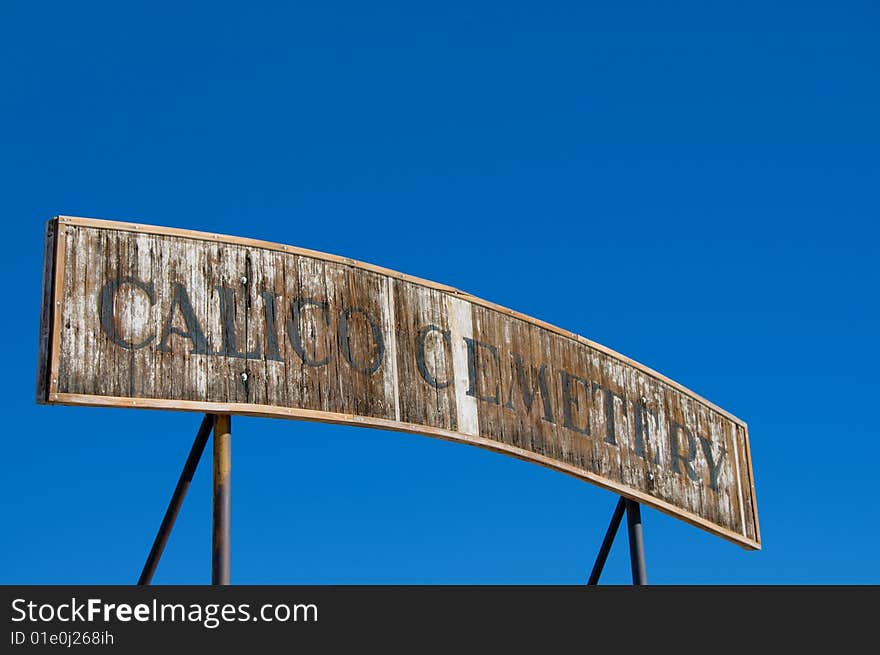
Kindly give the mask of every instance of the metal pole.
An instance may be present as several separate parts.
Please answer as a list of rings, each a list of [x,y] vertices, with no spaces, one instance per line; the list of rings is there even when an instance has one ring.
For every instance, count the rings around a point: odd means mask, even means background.
[[[625,500],[622,496],[616,506],[610,523],[596,559],[588,581],[588,585],[597,585],[623,516],[626,507]]]
[[[632,574],[633,585],[638,586],[647,585],[647,579],[642,524],[640,512],[640,505],[634,501],[626,499],[626,505]]]
[[[214,428],[213,487],[212,553],[212,585],[230,585],[230,483],[231,461],[231,417],[227,414],[218,414],[216,418]]]
[[[139,578],[137,584],[141,586],[150,584],[166,545],[181,507],[214,424],[214,415],[205,415],[199,429],[182,471]]]

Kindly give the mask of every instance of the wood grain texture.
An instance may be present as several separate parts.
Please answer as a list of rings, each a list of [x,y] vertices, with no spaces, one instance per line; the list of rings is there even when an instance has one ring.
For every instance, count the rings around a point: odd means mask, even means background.
[[[45,402],[48,397],[50,386],[50,374],[51,358],[50,347],[54,322],[54,287],[56,258],[55,254],[57,221],[48,221],[46,226],[43,265],[41,293],[41,309],[38,345],[38,354],[36,388],[36,396],[39,402]]]
[[[399,430],[480,446],[571,474],[675,516],[749,549],[761,548],[747,429],[742,421],[647,367],[576,335],[447,287],[333,255],[246,239],[125,223],[59,216],[47,228],[37,394],[37,402],[167,409],[295,418]]]

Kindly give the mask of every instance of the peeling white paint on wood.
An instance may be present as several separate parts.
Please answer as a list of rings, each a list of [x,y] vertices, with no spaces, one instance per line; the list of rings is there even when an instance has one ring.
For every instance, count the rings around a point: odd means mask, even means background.
[[[470,435],[479,435],[477,399],[467,394],[469,384],[467,347],[465,338],[473,338],[473,330],[470,304],[453,296],[447,296],[446,300],[451,336],[455,396],[458,431]]]
[[[400,403],[397,344],[397,322],[395,312],[394,289],[394,280],[386,277],[383,303],[386,319],[383,324],[385,337],[388,347],[389,373],[386,377],[386,396],[392,397],[394,408],[394,419],[400,421]]]

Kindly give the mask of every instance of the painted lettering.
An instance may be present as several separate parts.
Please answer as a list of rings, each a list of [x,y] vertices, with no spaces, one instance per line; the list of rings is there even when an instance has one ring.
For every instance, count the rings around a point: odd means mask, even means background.
[[[581,429],[574,424],[572,409],[579,409],[579,403],[576,390],[573,386],[573,382],[581,384],[585,392],[585,396],[588,400],[590,396],[590,381],[582,377],[570,373],[561,369],[560,374],[562,385],[562,394],[563,426],[566,428],[587,436],[591,436],[591,429],[589,411],[588,407],[586,411],[587,415],[586,424]]]
[[[155,333],[140,342],[134,343],[123,338],[119,335],[116,324],[115,309],[115,303],[116,293],[122,285],[130,285],[146,294],[151,306],[155,305],[155,293],[152,281],[148,284],[130,276],[124,276],[105,282],[98,295],[98,314],[102,328],[114,344],[130,350],[136,350],[148,346],[155,338]]]
[[[305,298],[296,298],[291,305],[291,318],[287,320],[288,337],[292,347],[304,364],[314,367],[325,366],[330,360],[329,354],[320,360],[312,357],[306,352],[303,343],[301,329],[301,322],[303,310],[309,307],[314,307],[320,309],[324,319],[325,325],[330,326],[329,302]]]
[[[431,386],[437,389],[443,389],[447,387],[451,384],[451,380],[448,376],[446,380],[441,382],[436,379],[435,375],[428,370],[426,359],[426,342],[429,335],[433,333],[441,334],[447,351],[446,362],[451,361],[451,352],[452,346],[450,330],[444,330],[434,324],[430,324],[421,328],[417,337],[416,350],[416,359],[417,367],[423,379]]]
[[[694,435],[687,427],[673,420],[670,425],[669,434],[669,438],[671,465],[672,470],[677,473],[681,473],[681,465],[683,465],[687,475],[691,480],[696,481],[700,479],[693,466],[693,463],[697,455],[696,442]],[[687,443],[687,455],[681,455],[679,433],[685,434]]]
[[[209,351],[204,333],[194,312],[190,298],[184,286],[179,283],[174,283],[171,305],[162,330],[161,339],[158,350],[164,352],[173,351],[168,342],[171,335],[177,335],[190,340],[192,344],[191,354],[214,354]],[[180,314],[183,319],[185,330],[175,326],[174,321],[176,312]]]
[[[648,454],[648,445],[650,442],[650,424],[656,425],[658,420],[657,413],[650,410],[641,402],[634,402],[634,452],[641,458],[647,460]],[[654,463],[659,463],[655,455]]]
[[[476,398],[481,401],[496,405],[500,404],[500,384],[496,381],[494,395],[481,395],[478,390],[479,383],[480,359],[478,352],[481,348],[491,353],[497,368],[500,369],[500,362],[497,347],[493,345],[466,337],[464,337],[467,347],[468,376],[469,384],[466,394]]]
[[[259,294],[263,300],[266,352],[266,360],[283,361],[280,352],[278,337],[276,299],[276,294],[270,291],[264,291]]]
[[[536,374],[532,371],[533,367],[527,367],[519,353],[513,353],[513,360],[514,378],[520,390],[525,407],[527,412],[531,412],[535,394],[540,393],[543,407],[543,420],[554,424],[551,399],[547,379],[547,365],[542,363]],[[512,382],[505,409],[514,409],[513,399],[515,386]]]
[[[699,440],[708,465],[710,476],[710,481],[709,485],[712,490],[718,491],[718,481],[725,453],[725,449],[721,448],[717,461],[712,452],[712,445],[710,441],[702,436],[699,436]]]
[[[385,351],[385,345],[380,325],[370,314],[366,309],[351,307],[343,310],[340,316],[338,330],[338,340],[344,358],[351,365],[354,370],[370,375],[374,374],[381,366]],[[349,324],[353,314],[359,314],[365,317],[370,326],[376,352],[368,364],[360,364],[354,361],[349,336]]]
[[[223,347],[217,354],[224,356],[243,359],[248,359],[259,358],[261,353],[259,347],[255,351],[247,352],[239,352],[236,344],[235,321],[235,294],[232,288],[218,286],[217,291],[219,295],[220,304],[221,326],[221,336]]]
[[[101,330],[115,344],[127,350],[139,350],[154,344],[159,352],[172,352],[173,335],[191,342],[190,354],[223,356],[241,359],[259,358],[264,350],[266,361],[283,362],[282,331],[286,326],[288,342],[304,366],[323,367],[331,361],[338,344],[339,356],[356,372],[372,376],[381,368],[386,352],[385,336],[378,318],[364,307],[343,307],[339,312],[326,300],[303,297],[292,300],[289,309],[281,304],[283,296],[269,290],[257,292],[262,301],[262,322],[257,318],[255,327],[265,330],[256,347],[249,352],[241,340],[248,340],[249,326],[237,331],[236,317],[247,311],[246,298],[237,296],[238,289],[216,286],[219,324],[210,327],[218,333],[218,343],[207,344],[206,332],[195,312],[187,288],[181,283],[170,284],[170,302],[159,331],[141,336],[149,326],[140,326],[136,339],[119,329],[120,291],[134,293],[136,299],[153,307],[161,300],[153,282],[122,275],[104,282],[97,295],[97,315]],[[588,437],[602,438],[602,445],[617,447],[628,443],[636,456],[653,465],[661,464],[657,440],[661,422],[659,410],[649,408],[646,398],[631,399],[608,385],[565,370],[554,369],[551,362],[533,362],[516,351],[500,352],[498,345],[463,336],[466,346],[468,386],[465,394],[485,403],[528,416],[539,414],[544,421]],[[661,463],[674,473],[695,482],[703,479],[714,492],[719,490],[728,454],[723,443],[713,442],[684,423],[670,421],[668,432],[669,452]],[[415,337],[415,361],[419,376],[433,389],[448,389],[454,382],[452,332],[432,322],[420,327]],[[501,356],[509,357],[509,373],[501,367]],[[594,436],[595,420],[605,423]],[[558,372],[559,387],[554,386],[553,376]],[[286,323],[278,318],[287,313]],[[331,318],[339,317],[335,327]]]
[[[617,446],[615,422],[614,399],[625,401],[624,397],[601,384],[593,382],[592,387],[594,396],[598,392],[604,396],[603,400],[606,432],[605,442],[611,445]]]

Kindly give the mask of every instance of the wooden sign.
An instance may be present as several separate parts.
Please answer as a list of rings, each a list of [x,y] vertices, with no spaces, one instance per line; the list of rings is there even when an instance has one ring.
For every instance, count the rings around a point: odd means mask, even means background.
[[[273,243],[183,230],[61,216],[48,222],[37,396],[44,403],[169,409],[304,419],[404,431],[475,445],[559,470],[668,513],[752,550],[761,547],[747,431],[745,423],[662,375],[582,337],[451,288],[344,258]]]

